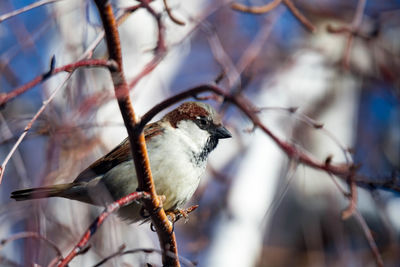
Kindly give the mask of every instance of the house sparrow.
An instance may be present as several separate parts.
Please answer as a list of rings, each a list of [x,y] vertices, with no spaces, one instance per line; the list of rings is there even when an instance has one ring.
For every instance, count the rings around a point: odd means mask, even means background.
[[[198,102],[186,102],[167,114],[159,121],[146,125],[144,132],[154,182],[157,193],[166,197],[163,206],[166,211],[173,211],[181,208],[191,197],[198,186],[200,180],[200,176],[204,173],[209,153],[217,146],[219,139],[230,138],[231,134],[221,123],[219,116],[210,105]],[[121,198],[137,190],[138,184],[135,169],[132,160],[131,150],[128,137],[124,141],[107,154],[96,161],[78,175],[72,183],[20,190],[11,193],[11,197],[17,201],[49,197],[62,197],[101,206],[105,205]],[[134,222],[142,220],[140,204],[135,202],[120,209],[118,214],[124,219]]]

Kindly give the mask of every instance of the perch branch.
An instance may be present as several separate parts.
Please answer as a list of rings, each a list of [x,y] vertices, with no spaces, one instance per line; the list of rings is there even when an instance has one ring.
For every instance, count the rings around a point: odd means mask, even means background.
[[[163,264],[167,266],[180,266],[178,258],[176,242],[172,224],[169,222],[161,203],[156,193],[151,173],[144,135],[142,131],[137,129],[136,125],[138,121],[134,112],[131,101],[129,97],[129,88],[124,76],[120,43],[117,25],[111,5],[107,0],[94,0],[99,12],[104,28],[109,57],[117,63],[118,67],[114,70],[110,70],[118,103],[129,137],[133,159],[138,179],[138,190],[146,192],[152,197],[143,201],[146,209],[150,214],[153,224],[156,228],[160,243],[161,248],[163,251]],[[163,47],[160,37],[162,31],[159,31],[159,39],[158,48]],[[142,1],[142,2],[150,13],[147,2]],[[172,253],[174,257],[169,256]]]

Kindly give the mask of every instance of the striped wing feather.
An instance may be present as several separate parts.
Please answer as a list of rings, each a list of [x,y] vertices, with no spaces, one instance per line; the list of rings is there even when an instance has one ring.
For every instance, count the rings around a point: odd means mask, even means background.
[[[77,178],[74,181],[74,183],[84,182],[88,182],[93,179],[108,172],[110,170],[117,165],[125,161],[132,159],[131,153],[131,149],[130,144],[128,138],[125,138],[122,142],[106,155],[100,158],[93,163],[87,168],[79,174]],[[163,132],[159,125],[160,124],[153,123],[146,126],[144,130],[146,142],[148,142],[151,138],[160,134]]]

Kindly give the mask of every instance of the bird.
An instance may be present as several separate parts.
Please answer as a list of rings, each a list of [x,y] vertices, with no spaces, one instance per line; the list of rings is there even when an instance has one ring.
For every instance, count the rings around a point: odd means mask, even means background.
[[[151,169],[157,194],[165,196],[163,206],[166,211],[173,212],[182,209],[187,201],[191,198],[198,186],[202,175],[205,171],[209,154],[215,149],[218,144],[219,140],[232,137],[231,133],[223,126],[219,114],[207,103],[190,101],[183,103],[178,107],[168,113],[160,120],[146,125],[144,131]],[[135,168],[133,163],[129,139],[126,138],[110,152],[97,160],[79,174],[72,183],[53,185],[43,187],[18,190],[11,193],[11,198],[20,201],[32,199],[55,197],[60,197],[83,202],[98,206],[105,206],[137,190],[138,184]],[[117,211],[119,216],[130,223],[144,221],[143,208],[139,202],[133,202]]]

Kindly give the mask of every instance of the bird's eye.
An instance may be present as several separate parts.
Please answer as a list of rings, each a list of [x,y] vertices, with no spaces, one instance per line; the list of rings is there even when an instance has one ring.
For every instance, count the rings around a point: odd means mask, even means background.
[[[200,126],[204,127],[208,125],[209,123],[209,122],[206,117],[199,117],[198,120]]]

